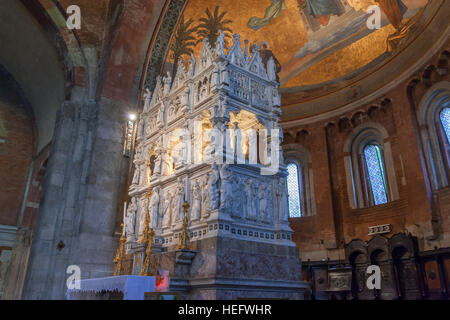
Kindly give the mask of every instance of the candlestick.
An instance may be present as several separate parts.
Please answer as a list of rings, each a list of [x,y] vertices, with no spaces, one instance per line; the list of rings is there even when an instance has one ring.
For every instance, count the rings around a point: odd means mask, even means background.
[[[149,190],[145,195],[146,199],[145,214],[144,228],[143,233],[139,241],[139,243],[147,243],[150,229],[150,214],[149,210],[150,198],[152,194],[152,190]]]
[[[177,246],[177,250],[189,250],[190,248],[189,242],[190,240],[188,233],[188,217],[187,213],[190,206],[188,202],[185,202],[183,205],[184,214],[182,228],[182,232],[179,238],[179,242]]]
[[[124,270],[123,269],[123,262],[125,259],[126,251],[125,246],[126,242],[126,238],[123,234],[120,239],[120,243],[113,261],[116,265],[115,267],[114,276],[118,276],[122,274]],[[122,222],[121,226],[124,231],[125,227],[123,223]]]
[[[188,190],[189,178],[190,177],[186,176],[185,183],[185,202],[188,202]]]
[[[141,268],[140,274],[138,275],[143,276],[151,276],[151,260],[152,250],[154,238],[155,233],[153,229],[151,229],[147,232],[149,232],[147,241],[146,245],[145,258]]]
[[[123,223],[124,226],[122,232],[122,236],[125,236],[125,232],[126,220],[127,204],[126,200],[124,203],[124,208]]]

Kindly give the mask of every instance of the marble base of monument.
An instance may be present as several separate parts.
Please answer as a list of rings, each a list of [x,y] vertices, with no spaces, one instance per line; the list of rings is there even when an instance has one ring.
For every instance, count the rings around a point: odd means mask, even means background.
[[[196,251],[190,265],[185,263],[184,259],[180,260],[180,251],[170,250],[152,255],[152,269],[164,269],[169,271],[171,279],[169,292],[178,292],[180,299],[218,300],[263,298],[274,299],[285,299],[300,300],[304,298],[304,292],[307,286],[302,280],[301,265],[297,248],[265,243],[253,242],[236,239],[209,238],[191,242],[192,252]]]

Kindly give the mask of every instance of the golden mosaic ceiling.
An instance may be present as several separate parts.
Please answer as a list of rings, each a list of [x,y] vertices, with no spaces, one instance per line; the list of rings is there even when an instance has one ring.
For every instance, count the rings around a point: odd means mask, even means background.
[[[266,43],[269,49],[281,65],[280,80],[283,88],[315,85],[341,78],[365,66],[386,52],[386,41],[388,36],[396,31],[383,12],[383,26],[378,30],[369,31],[366,25],[368,18],[366,12],[368,7],[378,3],[374,0],[215,0],[189,0],[183,13],[184,21],[193,20],[191,27],[195,27],[202,23],[200,19],[207,16],[206,9],[214,16],[215,7],[218,7],[218,15],[224,14],[221,20],[232,20],[226,26],[234,33],[240,34],[242,39],[248,39],[250,44]],[[403,7],[403,21],[416,14],[419,9],[425,6],[428,0],[381,0],[387,3],[398,2],[399,7]],[[199,56],[202,45],[199,43],[192,47],[195,57]],[[200,41],[202,36],[194,32],[193,37]],[[168,61],[173,62],[173,54],[171,54]],[[175,33],[172,40],[172,45],[175,41]],[[187,61],[187,54],[182,57]],[[317,10],[315,15],[310,12]]]

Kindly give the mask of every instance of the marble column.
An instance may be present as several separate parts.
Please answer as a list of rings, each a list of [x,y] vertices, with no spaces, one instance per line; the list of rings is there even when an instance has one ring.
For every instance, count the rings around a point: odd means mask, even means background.
[[[123,143],[122,139],[125,121],[121,106],[104,99],[99,102],[66,101],[58,112],[56,126],[46,176],[44,182],[40,209],[32,245],[29,265],[22,298],[27,299],[65,299],[67,272],[67,266],[74,265],[80,266],[82,279],[112,275],[112,261],[116,241],[114,234],[120,188],[121,174],[123,167],[121,162],[125,161],[122,152]]]

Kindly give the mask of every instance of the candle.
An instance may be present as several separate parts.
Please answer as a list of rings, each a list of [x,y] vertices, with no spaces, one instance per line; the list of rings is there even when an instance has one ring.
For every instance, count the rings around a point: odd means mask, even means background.
[[[122,236],[125,236],[125,232],[126,220],[127,202],[125,200],[124,205],[124,210],[123,223],[123,227]]]
[[[188,186],[189,180],[188,176],[186,176],[185,183],[185,202],[188,202]]]

